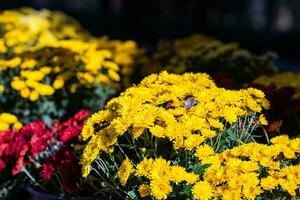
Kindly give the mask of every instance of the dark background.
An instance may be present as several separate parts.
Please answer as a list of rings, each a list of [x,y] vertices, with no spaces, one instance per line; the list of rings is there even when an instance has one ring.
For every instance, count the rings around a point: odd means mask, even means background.
[[[277,52],[280,57],[275,63],[282,69],[300,70],[300,0],[220,0],[216,1],[208,0],[0,0],[0,10],[29,6],[35,8],[47,8],[53,10],[61,10],[79,20],[83,26],[95,35],[108,35],[113,38],[124,39],[133,39],[150,48],[154,47],[159,39],[169,39],[187,36],[193,33],[201,32],[215,36],[224,41],[235,41],[240,42],[242,46],[249,49],[255,53],[261,53],[267,50],[272,50]]]

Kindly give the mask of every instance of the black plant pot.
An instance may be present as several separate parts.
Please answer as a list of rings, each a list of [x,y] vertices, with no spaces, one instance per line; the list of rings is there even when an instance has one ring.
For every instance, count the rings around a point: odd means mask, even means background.
[[[25,188],[28,193],[29,193],[29,198],[27,199],[34,200],[96,200],[100,198],[98,197],[93,197],[85,196],[87,197],[81,196],[71,197],[67,198],[59,196],[54,195],[49,193],[41,192],[29,186],[28,186]]]

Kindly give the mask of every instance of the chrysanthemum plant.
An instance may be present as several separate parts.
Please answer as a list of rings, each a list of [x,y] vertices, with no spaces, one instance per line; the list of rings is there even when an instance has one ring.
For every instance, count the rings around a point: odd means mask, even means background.
[[[157,49],[151,57],[150,62],[144,65],[142,73],[147,75],[151,72],[158,72],[162,70],[166,70],[170,72],[181,74],[185,72],[204,72],[209,74],[214,77],[217,85],[234,87],[236,84],[240,85],[249,83],[258,76],[275,73],[276,69],[272,62],[276,57],[275,53],[269,52],[259,55],[252,54],[249,50],[241,48],[238,43],[233,42],[225,43],[215,38],[201,34],[194,34],[187,37],[174,40],[163,40],[157,45]]]
[[[81,141],[79,136],[85,121],[91,113],[87,110],[81,110],[72,117],[61,123],[56,120],[49,129],[44,122],[40,120],[25,125],[21,128],[17,130],[0,131],[0,194],[0,198],[8,199],[15,196],[17,191],[21,185],[30,190],[32,189],[67,199],[71,196],[86,196],[93,195],[95,191],[91,183],[81,177],[81,172],[79,162],[80,149]]]
[[[256,129],[268,123],[261,112],[269,107],[269,103],[265,98],[264,93],[259,90],[252,88],[234,91],[217,87],[207,74],[198,74],[186,73],[182,75],[163,73],[149,76],[136,86],[128,89],[118,97],[109,101],[104,109],[91,116],[84,127],[81,135],[83,139],[87,141],[81,160],[83,176],[99,185],[99,193],[103,196],[124,199],[138,199],[142,198],[151,199],[216,199],[220,198],[229,199],[251,199],[258,197],[295,196],[299,181],[297,160],[300,149],[299,140],[290,140],[286,137],[273,139],[270,146],[257,143],[255,136]],[[272,178],[277,180],[271,187],[267,181]],[[287,180],[285,175],[291,171],[290,176]],[[286,141],[282,145],[281,140]],[[269,143],[268,139],[264,140]]]
[[[298,131],[300,128],[300,72],[281,72],[273,75],[265,76],[261,76],[254,80],[253,83],[254,87],[260,88],[267,96],[273,106],[268,112],[268,118],[271,122],[268,129],[273,135],[277,133],[279,129],[284,132],[288,133],[292,136],[299,135]]]
[[[139,52],[136,43],[132,41],[120,42],[122,41],[111,41],[106,38],[98,39],[88,34],[75,20],[58,12],[54,12],[46,10],[37,11],[30,9],[21,9],[19,10],[4,11],[0,13],[0,101],[1,105],[6,105],[0,107],[0,112],[11,112],[15,114],[25,123],[42,118],[50,125],[52,118],[59,118],[70,116],[83,107],[96,110],[100,109],[108,98],[113,95],[120,85],[120,79],[131,75],[129,68],[133,67],[133,58]]]

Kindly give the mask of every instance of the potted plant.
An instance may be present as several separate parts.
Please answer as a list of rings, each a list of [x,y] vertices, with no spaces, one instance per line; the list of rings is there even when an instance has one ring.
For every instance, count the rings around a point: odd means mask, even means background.
[[[1,132],[1,146],[2,148],[0,161],[3,165],[0,172],[9,171],[11,177],[21,180],[26,190],[30,193],[30,198],[35,199],[95,199],[96,193],[91,183],[81,178],[81,173],[79,163],[79,158],[81,150],[81,141],[79,136],[81,132],[83,124],[90,114],[89,110],[81,110],[72,117],[61,123],[56,119],[50,128],[42,121],[37,121],[24,125],[21,129],[15,130],[10,130]]]
[[[182,75],[170,74],[163,72],[158,75],[151,75],[136,86],[128,89],[118,97],[109,101],[104,109],[92,115],[84,126],[81,136],[87,143],[81,157],[82,173],[84,177],[98,179],[102,186],[100,191],[105,198],[124,199],[230,199],[278,198],[292,198],[299,195],[299,164],[300,140],[281,136],[273,138],[270,142],[266,134],[265,144],[261,144],[256,141],[257,128],[268,124],[261,112],[270,106],[262,91],[252,88],[237,90],[228,90],[217,87],[208,75],[187,73]]]

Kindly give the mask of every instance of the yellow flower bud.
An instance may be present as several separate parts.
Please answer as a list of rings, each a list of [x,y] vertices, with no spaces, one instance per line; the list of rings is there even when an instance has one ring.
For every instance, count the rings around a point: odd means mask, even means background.
[[[15,58],[8,60],[1,60],[1,64],[5,66],[6,67],[14,68],[16,67],[21,63],[21,59],[19,57],[15,57]]]
[[[22,123],[21,122],[18,122],[14,123],[12,128],[15,129],[19,129],[23,127]]]
[[[21,68],[26,69],[24,68],[28,69],[26,68],[31,68],[37,65],[37,61],[33,59],[30,59],[25,61],[21,64]]]
[[[119,70],[119,66],[115,63],[110,61],[107,61],[103,63],[103,66],[106,68],[111,69],[115,71],[118,71]]]
[[[20,95],[24,98],[28,98],[30,94],[30,92],[29,88],[25,88],[21,90]]]
[[[109,82],[109,78],[106,76],[102,74],[99,74],[97,77],[97,82],[104,84],[110,83]]]
[[[33,81],[40,81],[44,78],[45,74],[39,71],[21,71],[21,76]]]
[[[0,42],[0,53],[4,53],[8,50],[7,49],[6,47],[3,39],[1,39]]]
[[[37,90],[39,94],[47,96],[53,95],[55,91],[51,86],[44,84],[43,86],[41,83],[40,87],[36,88],[36,90]]]
[[[35,89],[39,87],[41,86],[39,85],[42,85],[37,82],[33,80],[26,80],[25,84],[29,87],[31,88],[35,88]]]
[[[16,90],[21,90],[27,87],[26,86],[26,85],[24,81],[16,80],[15,80],[11,82],[11,87]]]
[[[55,68],[53,69],[54,73],[57,73],[61,71],[60,67],[59,66],[55,66],[57,67],[53,67]]]
[[[39,93],[37,91],[33,90],[30,94],[29,99],[32,101],[36,101],[39,97]]]
[[[45,74],[48,74],[52,71],[51,67],[49,67],[45,66],[46,67],[42,67],[40,70],[41,72]]]
[[[64,85],[64,80],[62,78],[58,78],[54,81],[53,85],[54,89],[61,89]]]
[[[18,121],[17,117],[15,115],[8,113],[1,113],[0,116],[0,122],[6,123],[8,124],[12,124]]]
[[[2,93],[5,89],[4,85],[0,85],[0,93]]]
[[[23,52],[24,51],[24,47],[22,46],[16,46],[14,49],[14,53],[18,54]]]
[[[120,77],[118,73],[113,70],[109,69],[108,71],[108,75],[111,79],[116,81],[120,81]]]

